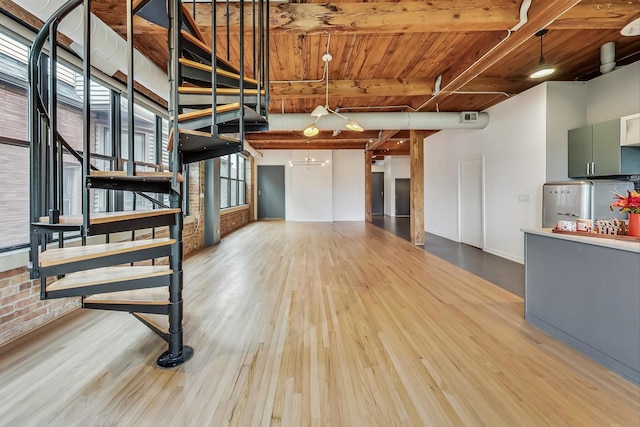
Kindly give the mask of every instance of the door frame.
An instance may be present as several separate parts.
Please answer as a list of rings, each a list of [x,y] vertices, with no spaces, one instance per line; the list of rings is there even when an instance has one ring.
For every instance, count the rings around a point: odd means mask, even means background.
[[[486,195],[485,178],[485,156],[483,155],[471,157],[458,160],[458,189],[457,202],[458,206],[457,211],[457,215],[458,241],[462,243],[462,214],[461,210],[462,206],[462,190],[463,186],[462,179],[462,163],[480,160],[481,170],[480,174],[481,190],[482,191],[481,198],[481,205],[480,209],[481,217],[481,242],[482,246],[480,249],[484,250],[486,246],[486,225],[485,202]]]

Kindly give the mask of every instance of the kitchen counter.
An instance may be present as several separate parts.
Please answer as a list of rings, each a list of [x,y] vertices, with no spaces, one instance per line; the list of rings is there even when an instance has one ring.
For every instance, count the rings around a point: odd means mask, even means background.
[[[635,241],[619,240],[610,238],[596,237],[559,233],[553,233],[551,228],[540,228],[536,229],[522,229],[523,232],[542,236],[546,236],[564,240],[579,242],[599,246],[626,251],[640,253],[640,241]]]
[[[635,383],[640,385],[640,242],[566,234],[552,233],[550,229],[526,229],[525,234],[525,320],[611,369]]]

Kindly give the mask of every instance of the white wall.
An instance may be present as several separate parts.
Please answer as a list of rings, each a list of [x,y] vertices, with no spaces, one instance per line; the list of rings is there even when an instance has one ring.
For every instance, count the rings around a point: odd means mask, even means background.
[[[292,221],[331,222],[332,221],[364,221],[364,150],[262,150],[256,160],[257,165],[285,165],[285,219]],[[324,162],[330,160],[323,166],[289,166],[289,161],[303,161],[308,157]]]
[[[365,221],[365,156],[364,151],[358,150],[335,150],[333,153],[333,165],[332,169],[333,175],[333,221]]]
[[[398,178],[410,178],[410,160],[409,156],[385,156],[384,175],[385,210],[385,215],[395,217],[395,180]]]
[[[547,115],[546,144],[546,181],[564,181],[569,180],[568,173],[568,130],[586,125],[587,95],[587,82],[547,82]]]
[[[586,124],[592,124],[609,120],[640,112],[640,60],[634,63],[617,69],[610,73],[601,76],[588,82],[587,87],[588,92],[587,99],[587,111]]]
[[[486,251],[519,262],[523,262],[523,235],[520,229],[524,227],[539,227],[541,223],[541,188],[545,181],[546,117],[546,85],[542,84],[486,110],[490,116],[489,126],[481,130],[445,130],[425,139],[424,151],[425,173],[425,231],[460,242],[459,230],[458,187],[460,161],[485,156],[485,223],[484,238]],[[518,194],[530,194],[530,203],[518,202]]]
[[[291,215],[290,220],[295,221],[326,222],[331,222],[333,213],[332,180],[332,152],[328,150],[291,150],[292,161],[305,161],[308,156],[318,162],[322,162],[323,166],[316,165],[310,166],[300,166],[288,167],[291,171]]]

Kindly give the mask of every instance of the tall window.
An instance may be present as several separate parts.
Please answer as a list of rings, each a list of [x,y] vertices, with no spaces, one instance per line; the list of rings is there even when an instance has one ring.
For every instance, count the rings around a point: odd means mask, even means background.
[[[0,199],[12,203],[0,203],[0,252],[29,245],[29,164],[27,78],[28,45],[0,32],[0,160],[11,167],[0,168]],[[90,147],[92,154],[92,164],[102,170],[113,170],[129,156],[127,132],[127,102],[113,102],[118,96],[112,89],[95,81],[91,81],[91,122]],[[82,75],[72,67],[58,62],[57,67],[57,81],[58,97],[57,114],[58,132],[77,151],[83,150],[83,125],[82,106],[84,94]],[[167,167],[168,155],[160,150],[159,144],[166,148],[168,131],[166,119],[160,122],[154,113],[136,104],[134,112],[135,128],[133,153],[138,171],[158,170],[160,163]],[[82,172],[80,162],[66,151],[63,156],[63,174],[62,215],[81,214]],[[153,209],[152,203],[131,193],[91,189],[92,210],[101,212],[121,209]],[[113,118],[120,107],[122,123],[115,123]],[[168,204],[167,196],[150,194],[151,196]],[[119,144],[114,135],[122,135]]]
[[[231,154],[220,158],[220,163],[221,189],[220,193],[222,209],[246,204],[246,162],[245,158],[237,154]]]
[[[0,170],[0,227],[0,248],[11,248],[25,244],[29,239],[29,150],[27,126],[27,63],[28,47],[22,43],[0,33],[0,160],[3,166]]]

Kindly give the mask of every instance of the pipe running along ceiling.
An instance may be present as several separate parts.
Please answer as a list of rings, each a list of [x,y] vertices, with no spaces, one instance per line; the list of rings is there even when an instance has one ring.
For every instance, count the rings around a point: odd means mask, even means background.
[[[118,70],[127,75],[127,42],[101,20],[92,14],[91,19],[91,64],[107,75],[113,76]],[[167,74],[138,51],[134,49],[134,77],[137,82],[164,99],[168,100],[168,81]],[[72,47],[78,54],[82,55],[82,49],[84,38],[84,31],[83,6],[80,6],[73,11],[60,23],[58,30],[73,41]],[[41,20],[46,21],[67,1],[63,0],[12,0],[17,4]]]

